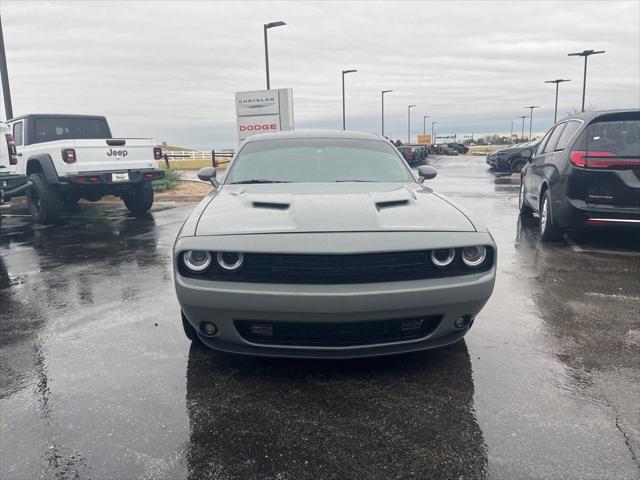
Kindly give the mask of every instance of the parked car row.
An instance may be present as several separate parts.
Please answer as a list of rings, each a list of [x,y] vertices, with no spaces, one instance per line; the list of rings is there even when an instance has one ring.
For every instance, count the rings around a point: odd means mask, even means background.
[[[522,157],[521,152],[528,149],[535,150],[541,141],[535,140],[517,144],[489,153],[486,158],[486,163],[495,170],[510,172],[515,173],[519,173],[526,164],[528,159]]]
[[[424,163],[429,154],[429,146],[421,144],[405,144],[397,148],[410,166],[418,165]]]
[[[10,119],[3,128],[9,152],[8,161],[0,163],[0,183],[3,202],[13,197],[26,195],[28,207],[34,221],[43,224],[57,223],[62,207],[72,207],[81,199],[96,201],[107,195],[113,195],[121,198],[128,209],[135,214],[142,214],[150,209],[155,198],[151,182],[164,177],[164,172],[158,169],[156,161],[162,158],[162,151],[151,139],[133,138],[113,138],[106,118],[101,116],[33,114]]]
[[[534,149],[530,146],[519,151],[519,155],[528,161],[522,169],[519,199],[520,212],[525,216],[536,212],[540,218],[540,233],[543,241],[560,239],[566,229],[591,227],[598,228],[618,227],[640,229],[640,110],[623,111],[587,112],[574,115],[555,124]]]

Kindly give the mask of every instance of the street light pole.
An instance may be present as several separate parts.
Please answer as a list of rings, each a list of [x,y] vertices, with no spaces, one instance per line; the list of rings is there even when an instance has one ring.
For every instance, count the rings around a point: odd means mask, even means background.
[[[434,145],[435,143],[435,134],[434,125],[440,122],[436,122],[431,121],[431,134],[432,136],[431,141],[432,139],[431,144]]]
[[[525,115],[520,117],[522,120],[522,125],[521,140],[524,140],[524,121],[528,116]]]
[[[514,123],[512,119],[511,121],[511,126],[510,137],[510,141],[513,142],[513,123]]]
[[[267,90],[271,89],[270,88],[269,61],[268,56],[268,41],[267,30],[274,27],[283,26],[287,24],[282,21],[276,21],[278,22],[273,22],[263,25],[264,40],[265,54],[266,78]]]
[[[545,81],[545,83],[555,83],[556,87],[555,92],[555,99],[554,120],[554,125],[557,121],[557,117],[558,97],[558,91],[559,83],[565,82],[569,82],[571,80],[569,79],[555,79],[557,80],[553,80]]]
[[[425,115],[424,117],[423,115],[423,135],[426,135],[426,120],[427,118],[431,118],[431,116],[429,116]]]
[[[590,55],[598,54],[602,54],[606,51],[585,50],[581,52],[569,53],[568,56],[580,56],[584,57],[584,66],[583,85],[582,102],[582,106],[581,111],[584,112],[585,110],[585,100],[586,86],[587,64],[587,60]]]
[[[409,105],[408,108],[408,132],[407,143],[410,143],[410,136],[411,138],[410,129],[410,113],[412,108],[416,107],[416,105]]]
[[[1,19],[0,16],[0,73],[6,116],[6,120],[13,118],[13,115],[11,99],[7,66],[4,42]]]
[[[381,134],[384,138],[384,97],[385,93],[389,93],[393,91],[391,90],[385,90],[381,91],[381,100],[382,98],[381,105],[382,109],[381,116]]]
[[[345,102],[345,74],[347,74],[357,72],[357,70],[353,69],[349,69],[351,70],[342,70],[342,130],[346,130]]]
[[[539,106],[531,105],[533,106],[528,106],[523,108],[529,108],[530,110],[530,117],[529,115],[530,121],[530,128],[528,141],[531,141],[532,139],[532,126],[533,110],[536,108],[540,108]]]

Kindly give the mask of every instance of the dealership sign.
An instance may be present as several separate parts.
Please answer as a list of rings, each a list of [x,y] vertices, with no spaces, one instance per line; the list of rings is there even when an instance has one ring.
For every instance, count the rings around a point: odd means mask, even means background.
[[[237,92],[235,96],[238,140],[242,141],[256,133],[276,132],[283,130],[293,130],[294,126],[293,117],[292,89],[274,89],[267,90],[244,92]]]

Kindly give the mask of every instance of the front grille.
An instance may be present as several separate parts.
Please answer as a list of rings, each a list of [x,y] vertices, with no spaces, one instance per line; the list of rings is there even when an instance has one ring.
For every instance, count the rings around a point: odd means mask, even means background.
[[[410,318],[356,322],[324,323],[312,322],[266,321],[238,320],[234,322],[237,330],[243,339],[253,343],[271,345],[310,346],[325,347],[341,347],[387,343],[419,339],[425,337],[434,331],[442,319],[441,315]]]
[[[481,266],[476,268],[466,267],[461,260],[461,249],[456,249],[456,257],[453,263],[445,268],[439,268],[433,265],[430,259],[431,250],[354,254],[288,254],[244,253],[244,266],[236,272],[224,272],[214,263],[206,273],[195,275],[187,271],[180,260],[179,267],[182,275],[213,280],[258,283],[329,284],[377,283],[457,276],[489,270],[492,266],[494,253],[492,248],[487,247],[487,258]]]

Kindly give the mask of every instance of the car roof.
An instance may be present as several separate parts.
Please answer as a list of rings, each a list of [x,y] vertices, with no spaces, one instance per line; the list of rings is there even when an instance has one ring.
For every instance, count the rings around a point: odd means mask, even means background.
[[[596,118],[604,115],[620,113],[629,113],[636,112],[640,113],[640,110],[636,109],[616,109],[612,110],[588,111],[576,113],[568,116],[562,119],[558,122],[573,119],[578,119],[586,121],[590,121]]]
[[[290,139],[315,139],[319,138],[332,139],[347,139],[370,140],[381,141],[389,143],[387,139],[383,137],[369,133],[354,131],[324,130],[308,130],[303,129],[299,130],[294,130],[269,133],[261,133],[255,134],[245,140],[245,143],[267,140]]]

